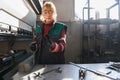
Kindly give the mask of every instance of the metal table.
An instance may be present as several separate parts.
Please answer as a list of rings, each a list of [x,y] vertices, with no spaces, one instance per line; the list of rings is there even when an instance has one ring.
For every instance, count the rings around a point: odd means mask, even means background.
[[[13,76],[13,80],[38,80],[36,79],[34,79],[33,76],[35,76],[35,72],[37,75],[39,71],[41,73],[39,74],[43,74],[42,78],[43,76],[45,79],[46,80],[80,80],[79,77],[79,72],[80,68],[70,64],[59,64],[61,65],[57,64],[59,65],[44,65],[46,66],[41,65],[37,65],[34,67],[30,73],[19,73],[19,72]],[[111,77],[116,79],[119,78],[120,78],[120,73],[113,70],[107,68],[109,65],[109,63],[97,63],[95,64],[76,64],[79,66],[92,70],[99,73],[104,74]],[[87,71],[86,74],[85,80],[111,80],[111,79],[101,76],[99,76],[91,72]],[[51,71],[51,72],[44,74],[44,73],[54,69],[57,68],[60,67],[62,71],[62,72]],[[110,73],[109,72],[111,73],[107,75],[106,73]],[[41,80],[43,79],[38,79],[40,80]]]

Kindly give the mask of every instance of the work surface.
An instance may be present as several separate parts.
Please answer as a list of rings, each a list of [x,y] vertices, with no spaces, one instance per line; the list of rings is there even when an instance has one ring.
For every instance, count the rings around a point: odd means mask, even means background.
[[[42,78],[46,78],[44,79],[46,80],[83,80],[81,79],[79,77],[79,72],[80,68],[76,66],[69,64],[62,64],[60,65],[44,65],[46,66],[40,65],[36,65],[29,74],[25,73],[19,73],[19,72],[13,76],[13,80],[43,80]],[[85,79],[82,79],[84,80],[117,80],[117,78],[120,78],[120,72],[115,71],[107,68],[109,65],[109,63],[97,63],[99,64],[95,63],[97,64],[75,64],[81,67],[87,68],[89,70],[85,72],[87,73],[86,74]],[[102,76],[94,74],[93,72],[96,72],[104,75],[109,77],[111,78],[109,78]],[[42,75],[41,77],[40,75],[41,79],[38,79],[34,77],[39,74],[43,74]],[[53,69],[60,69],[60,71],[56,71]],[[94,71],[92,72],[88,71],[90,70]],[[109,79],[112,78],[114,79]]]

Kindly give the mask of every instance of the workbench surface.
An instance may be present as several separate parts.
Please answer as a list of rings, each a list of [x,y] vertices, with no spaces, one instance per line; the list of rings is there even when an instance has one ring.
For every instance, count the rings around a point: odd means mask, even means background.
[[[79,77],[79,70],[82,69],[78,67],[70,64],[59,64],[61,65],[57,64],[59,65],[36,65],[32,70],[30,73],[22,73],[18,72],[13,76],[13,80],[43,80],[42,78],[45,78],[45,80],[82,80]],[[86,69],[91,70],[98,73],[106,75],[109,77],[111,78],[109,78],[102,76],[97,75],[92,72],[88,71],[86,71],[85,80],[112,80],[116,79],[117,80],[117,78],[120,78],[120,72],[115,71],[107,68],[109,65],[109,63],[97,63],[93,64],[75,64],[81,67],[88,68]],[[41,78],[42,79],[32,78],[36,75],[35,74],[37,75],[39,73],[43,75],[41,76],[40,74]],[[53,70],[58,68],[60,68],[61,72],[57,71],[55,71]],[[114,79],[109,79],[112,78]],[[51,71],[52,70],[54,71]]]

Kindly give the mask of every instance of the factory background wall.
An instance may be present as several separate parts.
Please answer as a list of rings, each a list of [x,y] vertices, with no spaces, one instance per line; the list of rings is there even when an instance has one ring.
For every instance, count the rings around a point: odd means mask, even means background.
[[[67,32],[67,37],[66,41],[67,39],[67,44],[65,53],[66,63],[70,62],[70,61],[78,63],[80,62],[80,58],[81,48],[81,44],[82,36],[81,37],[82,33],[81,29],[82,31],[81,27],[82,29],[80,21],[72,21],[70,22],[63,22],[66,23],[68,27]]]

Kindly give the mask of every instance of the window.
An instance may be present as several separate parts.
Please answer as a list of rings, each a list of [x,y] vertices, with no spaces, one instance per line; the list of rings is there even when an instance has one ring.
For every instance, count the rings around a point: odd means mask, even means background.
[[[98,11],[99,13],[99,17],[102,18],[106,18],[107,17],[107,13],[106,8],[108,8],[115,4],[116,3],[118,3],[114,0],[89,0],[90,2],[90,7],[94,8],[95,9],[91,9],[90,12],[90,18],[96,19],[95,18],[95,12]],[[75,17],[82,19],[83,17],[83,8],[88,6],[88,2],[87,4],[88,0],[75,0]],[[116,7],[111,8],[110,13],[110,18],[113,19],[118,19],[118,5],[114,6]],[[89,19],[86,17],[88,17],[88,13],[87,9],[85,10],[84,11],[85,19]]]

